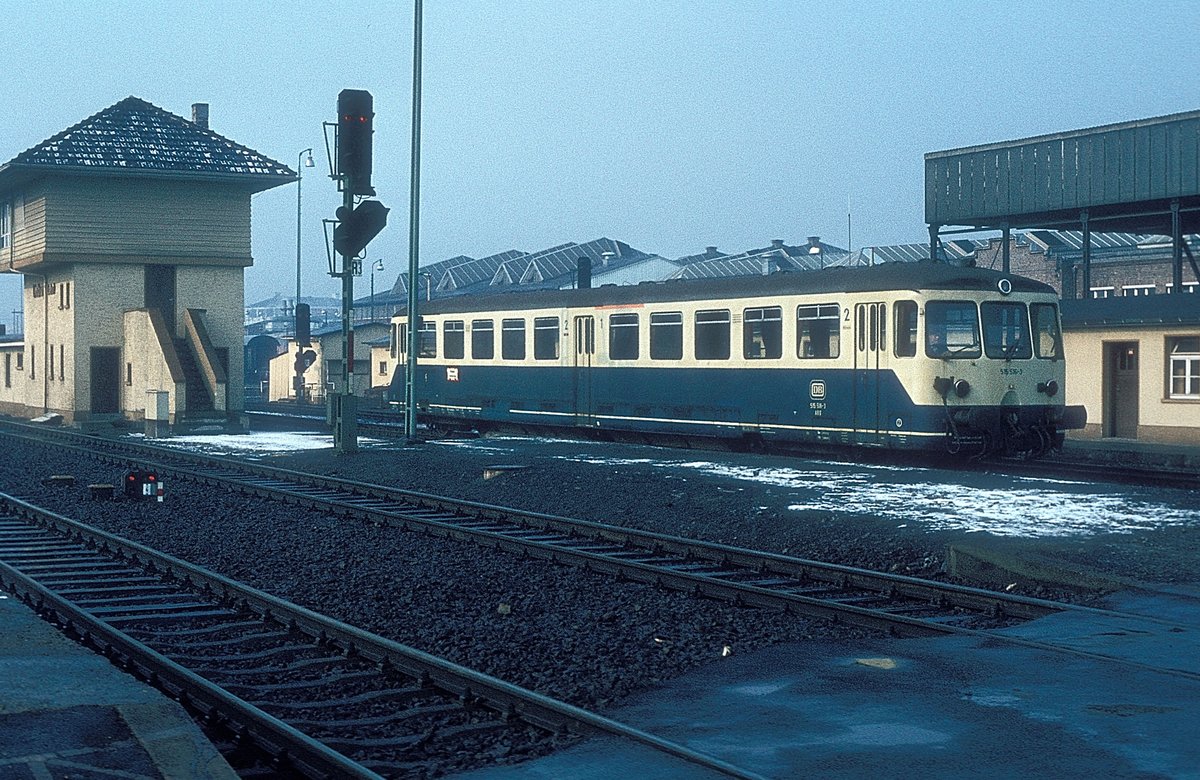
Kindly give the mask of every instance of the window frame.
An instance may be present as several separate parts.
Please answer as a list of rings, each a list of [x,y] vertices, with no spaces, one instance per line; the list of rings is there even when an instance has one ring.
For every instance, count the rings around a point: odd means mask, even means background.
[[[919,304],[914,300],[897,300],[893,305],[893,316],[895,320],[893,331],[893,356],[900,358],[907,358],[916,357],[918,350],[919,339],[918,335],[919,325]],[[909,322],[902,321],[907,314]],[[902,336],[904,349],[902,350]]]
[[[1058,308],[1056,304],[1045,302],[1034,302],[1029,305],[1029,312],[1034,355],[1037,359],[1046,360],[1063,360],[1063,340]],[[1052,339],[1054,347],[1054,354],[1043,354],[1041,348],[1042,341],[1041,337],[1042,331],[1035,316],[1034,311],[1048,309],[1052,316],[1050,324],[1054,327],[1048,331]]]
[[[649,351],[651,360],[682,360],[684,351],[684,316],[682,311],[650,312],[649,331]],[[677,349],[666,350],[665,347],[677,347]]]
[[[701,309],[695,311],[693,317],[693,357],[697,360],[722,361],[731,359],[732,313],[730,309]]]
[[[1026,360],[1034,358],[1028,307],[1024,301],[1002,300],[982,301],[979,306],[980,316],[979,322],[983,338],[984,354],[990,359],[1015,360]],[[997,323],[989,326],[988,312],[1019,311],[1017,323]],[[989,338],[989,327],[1002,329],[1000,342],[994,345]],[[1006,345],[1002,343],[1010,336],[1013,327],[1020,329],[1016,340]]]
[[[438,324],[436,320],[425,320],[419,322],[417,332],[417,359],[424,358],[436,359],[438,355],[437,342]]]
[[[977,301],[965,299],[938,299],[927,301],[925,305],[925,345],[924,350],[926,357],[934,359],[980,359],[983,354],[983,345],[980,328],[980,313]],[[952,351],[948,336],[950,329],[943,320],[940,331],[931,328],[931,324],[937,319],[934,315],[938,309],[945,308],[949,311],[952,306],[959,307],[961,311],[971,311],[974,316],[972,324],[973,348],[969,351],[964,348]],[[939,332],[943,338],[943,346],[940,352],[934,351],[933,336]],[[961,325],[957,330],[962,330]]]
[[[442,350],[444,358],[450,360],[465,360],[465,320],[445,320],[442,324]]]
[[[1181,335],[1166,337],[1166,398],[1175,401],[1200,401],[1200,335]],[[1182,392],[1175,392],[1175,382],[1178,378],[1184,382]],[[1196,342],[1185,346],[1186,351],[1181,351],[1180,346],[1185,342]],[[1182,373],[1176,374],[1176,365],[1183,367]]]
[[[549,361],[558,360],[560,356],[560,318],[556,316],[533,317],[533,360],[538,361]]]
[[[795,311],[796,321],[796,357],[802,360],[821,360],[836,359],[840,357],[842,308],[840,303],[824,302],[798,304]],[[814,348],[818,341],[812,338],[813,326],[804,323],[825,323],[826,327],[817,330],[824,330],[823,351]],[[811,354],[805,354],[805,345],[812,347]],[[829,354],[817,354],[824,351]],[[805,335],[809,337],[806,343]]]
[[[514,318],[501,318],[501,359],[507,361],[525,361],[528,350],[526,342],[527,325],[524,316]],[[508,333],[519,333],[520,339],[510,339]],[[519,351],[514,347],[519,346]],[[511,345],[513,349],[509,350]]]
[[[610,313],[608,320],[609,331],[608,358],[613,361],[634,361],[639,359],[640,353],[640,318],[638,313],[633,312]]]
[[[769,306],[747,307],[742,311],[743,327],[743,358],[752,361],[781,359],[783,354],[783,306]],[[756,355],[752,349],[755,336],[758,336],[758,342],[761,346]]]
[[[471,319],[471,360],[495,360],[496,347],[495,340],[495,320],[490,318]],[[484,343],[482,336],[486,332],[487,355],[482,354],[483,350],[479,349]]]

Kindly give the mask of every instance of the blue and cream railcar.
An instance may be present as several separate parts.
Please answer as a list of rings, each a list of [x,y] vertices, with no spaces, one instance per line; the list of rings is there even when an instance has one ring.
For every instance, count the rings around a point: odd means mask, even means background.
[[[418,329],[417,405],[420,417],[436,425],[582,428],[598,433],[641,432],[686,437],[740,438],[753,442],[812,443],[955,452],[972,455],[1038,454],[1061,443],[1064,430],[1083,426],[1083,408],[1063,406],[1064,369],[1057,300],[1052,288],[1032,280],[979,269],[924,263],[747,277],[454,298],[423,304]],[[406,320],[393,317],[394,399],[403,399]]]

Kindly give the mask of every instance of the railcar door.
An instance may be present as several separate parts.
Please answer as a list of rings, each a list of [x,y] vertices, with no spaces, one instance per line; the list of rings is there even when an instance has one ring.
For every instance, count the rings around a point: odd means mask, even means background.
[[[859,442],[873,443],[879,431],[881,380],[881,357],[885,352],[887,343],[886,332],[886,303],[863,303],[855,305],[853,322],[854,328],[854,425]]]
[[[590,315],[575,316],[573,321],[574,341],[573,382],[576,425],[592,426],[593,421],[594,405],[593,398],[591,369],[595,352],[595,318]]]

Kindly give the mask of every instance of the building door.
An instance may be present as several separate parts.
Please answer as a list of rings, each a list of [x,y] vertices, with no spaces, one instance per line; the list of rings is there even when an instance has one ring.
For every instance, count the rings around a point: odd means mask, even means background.
[[[144,304],[146,308],[158,309],[162,315],[171,336],[175,337],[176,321],[175,317],[176,299],[176,267],[169,265],[146,265],[145,269],[144,282]]]
[[[1103,416],[1104,424],[1103,435],[1107,437],[1128,438],[1137,438],[1139,393],[1138,380],[1138,342],[1111,342],[1105,343]]]
[[[594,409],[593,405],[591,368],[595,351],[595,321],[593,316],[575,316],[573,323],[574,342],[573,382],[576,420],[577,425],[592,425]]]
[[[860,437],[859,441],[872,441],[879,430],[880,400],[880,359],[886,348],[886,303],[881,303],[856,304],[854,314],[854,428],[866,437]]]
[[[115,347],[91,347],[90,352],[90,376],[91,398],[90,410],[92,414],[112,414],[120,411],[119,383],[120,371],[120,349]]]

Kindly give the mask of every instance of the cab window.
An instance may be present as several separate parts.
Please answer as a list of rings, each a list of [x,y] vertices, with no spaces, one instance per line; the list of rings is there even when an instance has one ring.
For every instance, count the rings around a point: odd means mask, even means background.
[[[1057,307],[1053,304],[1039,303],[1031,305],[1030,310],[1034,337],[1033,341],[1035,352],[1038,358],[1055,360],[1061,359],[1063,352],[1061,331],[1059,326]]]
[[[926,304],[926,356],[933,358],[978,358],[982,354],[979,335],[979,315],[975,303],[970,301],[931,301]]]
[[[1024,303],[1009,301],[1002,302],[992,301],[981,303],[981,312],[984,346],[987,357],[994,359],[1028,359],[1033,355],[1026,307]]]
[[[917,332],[918,310],[916,302],[912,301],[898,301],[893,308],[895,318],[894,339],[894,354],[898,357],[911,357],[917,354]]]

